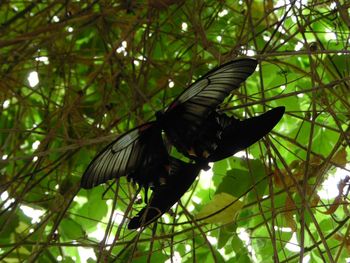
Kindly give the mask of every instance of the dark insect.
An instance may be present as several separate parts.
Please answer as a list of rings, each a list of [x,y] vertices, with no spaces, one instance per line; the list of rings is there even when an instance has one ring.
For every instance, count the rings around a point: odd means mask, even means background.
[[[277,124],[284,112],[284,106],[274,109],[260,116],[243,121],[221,114],[216,111],[219,104],[250,75],[254,72],[257,62],[251,58],[233,60],[210,71],[195,82],[172,102],[166,111],[156,113],[156,121],[144,124],[130,131],[110,144],[100,152],[88,166],[82,178],[81,187],[88,189],[110,180],[124,176],[130,181],[136,182],[140,187],[144,187],[146,192],[149,187],[154,190],[147,210],[143,209],[129,224],[129,228],[135,228],[152,222],[178,201],[195,179],[200,169],[207,169],[208,161],[216,161],[227,157],[247,147],[263,137]],[[162,130],[173,145],[186,156],[194,160],[196,164],[187,164],[170,157],[163,141]],[[148,213],[144,216],[145,211],[153,211]],[[186,176],[186,180],[178,179]],[[184,185],[178,186],[183,181]]]
[[[215,118],[217,106],[250,75],[254,72],[257,62],[252,59],[245,58],[232,61],[210,71],[194,83],[174,100],[165,112],[156,112],[157,120],[140,126],[136,128],[114,141],[98,154],[86,169],[81,182],[82,188],[91,188],[105,182],[110,179],[126,176],[141,186],[146,187],[159,184],[167,174],[165,168],[169,163],[167,151],[164,145],[161,133],[163,129],[171,142],[181,152],[188,156],[200,158],[207,152],[212,152],[216,147],[222,131],[220,124]],[[213,126],[207,132],[209,126]]]

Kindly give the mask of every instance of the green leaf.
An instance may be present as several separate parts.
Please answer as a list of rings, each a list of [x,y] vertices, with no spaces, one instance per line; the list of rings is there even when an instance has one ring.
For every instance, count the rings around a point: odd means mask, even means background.
[[[84,232],[81,225],[75,221],[69,218],[66,218],[61,221],[59,229],[62,236],[63,237],[67,240],[77,240],[83,237],[84,237]]]
[[[231,223],[234,219],[237,213],[242,209],[243,203],[232,195],[225,193],[220,193],[215,195],[211,201],[203,207],[201,211],[196,215],[197,220],[200,219],[207,223],[226,224]]]
[[[0,225],[2,229],[2,230],[0,233],[0,237],[1,239],[8,238],[10,237],[11,233],[14,233],[16,228],[19,224],[20,220],[19,216],[17,214],[10,211],[5,211],[0,217]]]
[[[265,172],[263,164],[258,160],[252,160],[242,161],[241,159],[241,165],[242,169],[234,169],[227,171],[227,175],[222,179],[222,181],[218,187],[216,193],[220,193],[223,192],[228,193],[234,196],[240,197],[249,192],[249,200],[255,200],[257,196],[263,196],[268,184],[267,178],[262,180],[265,176]],[[243,170],[244,165],[247,170]],[[251,191],[253,187],[254,187],[254,191]]]
[[[153,253],[151,255],[151,262],[165,262],[168,258],[169,257],[164,254],[160,252],[162,251],[153,251]],[[134,257],[133,262],[138,263],[148,262],[147,261],[149,256],[147,252],[144,256],[135,258]]]
[[[218,249],[220,249],[224,247],[230,238],[234,235],[237,228],[237,227],[236,223],[233,223],[225,225],[221,227],[220,227],[219,231],[218,244]]]

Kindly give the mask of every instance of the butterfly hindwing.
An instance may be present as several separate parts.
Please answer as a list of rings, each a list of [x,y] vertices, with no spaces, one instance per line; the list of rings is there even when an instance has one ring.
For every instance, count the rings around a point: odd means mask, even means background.
[[[225,123],[220,142],[218,143],[218,147],[212,152],[208,158],[208,161],[213,162],[226,158],[233,155],[238,152],[250,146],[262,138],[266,135],[275,127],[282,117],[284,113],[285,109],[284,107],[278,107],[264,113],[262,115],[250,118],[240,121],[231,117],[231,118],[223,114],[217,118],[221,123]]]
[[[153,222],[162,215],[170,209],[182,196],[189,188],[192,184],[201,170],[201,166],[197,164],[189,164],[184,162],[177,159],[172,158],[170,162],[170,167],[169,176],[166,184],[154,187],[150,201],[136,216],[131,219],[128,225],[128,229],[136,229],[142,226],[145,226]]]

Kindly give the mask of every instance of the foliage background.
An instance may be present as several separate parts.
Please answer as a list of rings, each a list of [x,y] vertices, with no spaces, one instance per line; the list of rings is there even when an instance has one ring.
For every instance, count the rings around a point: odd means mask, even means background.
[[[97,261],[126,262],[296,262],[344,262],[350,255],[348,195],[349,114],[350,28],[349,5],[346,1],[185,1],[163,0],[135,1],[0,1],[0,112],[0,259],[4,262],[93,262]],[[178,205],[155,224],[141,232],[126,230],[127,219],[141,208],[142,204],[131,203],[136,190],[123,179],[109,189],[104,185],[88,191],[79,189],[79,181],[84,170],[98,150],[122,133],[153,118],[155,111],[162,109],[192,81],[216,65],[240,56],[253,56],[259,61],[259,68],[239,90],[235,91],[223,106],[224,111],[239,118],[258,115],[273,107],[285,105],[286,115],[270,135],[241,154],[213,165],[213,174],[202,174]],[[221,205],[227,204],[239,197],[242,203],[219,215],[215,220],[195,221],[193,216],[200,212],[209,215]],[[326,189],[333,189],[333,194],[325,195]],[[36,72],[39,82],[34,85]]]

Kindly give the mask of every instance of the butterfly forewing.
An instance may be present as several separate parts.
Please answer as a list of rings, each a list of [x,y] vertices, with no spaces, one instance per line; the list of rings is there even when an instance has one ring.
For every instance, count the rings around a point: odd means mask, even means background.
[[[177,98],[169,107],[165,113],[162,122],[163,129],[170,140],[180,152],[188,156],[191,149],[200,154],[210,149],[196,149],[195,145],[201,144],[197,139],[199,134],[205,129],[207,120],[210,116],[230,93],[234,89],[238,88],[242,82],[254,72],[257,64],[256,60],[245,58],[231,61],[212,70],[196,81]],[[216,136],[212,138],[208,137],[209,141],[205,145],[213,145],[217,140]],[[212,134],[215,136],[221,132],[211,132],[207,134]]]
[[[256,60],[247,58],[244,58],[231,61],[211,70],[192,84],[181,94],[174,101],[169,107],[170,110],[176,105],[180,103],[184,103],[190,100],[195,99],[197,95],[201,95],[205,91],[213,91],[214,98],[216,98],[216,102],[206,106],[212,106],[217,107],[233,89],[238,88],[242,82],[246,80],[254,71],[257,64]]]
[[[144,186],[157,179],[158,175],[153,173],[153,170],[159,167],[159,171],[163,170],[163,166],[167,164],[168,160],[168,154],[163,142],[161,135],[161,131],[156,123],[151,122],[140,126],[132,130],[111,143],[100,152],[89,165],[82,178],[81,185],[84,188],[91,188],[114,178],[118,178],[122,176],[127,176]],[[156,164],[153,163],[152,172],[149,167],[151,161],[156,160]],[[140,173],[143,174],[139,177],[134,177]]]

